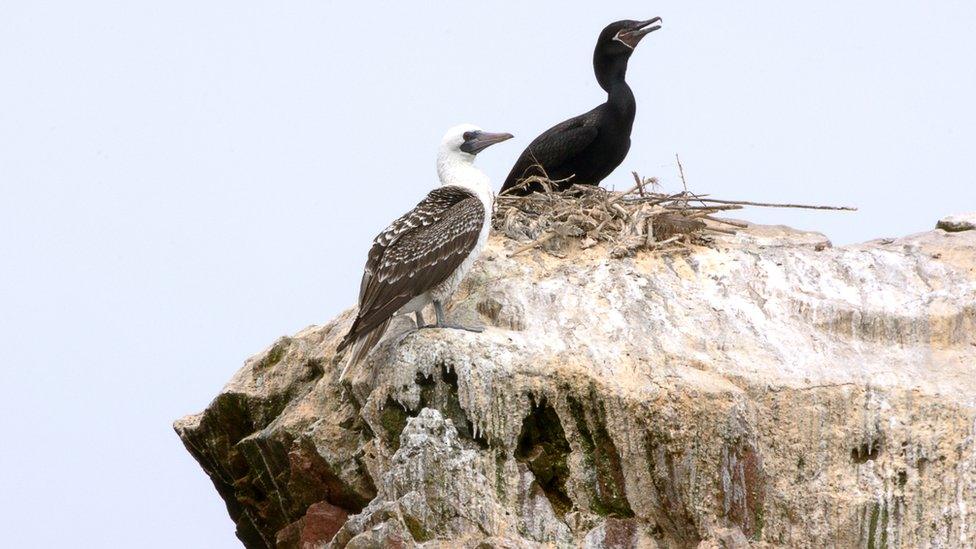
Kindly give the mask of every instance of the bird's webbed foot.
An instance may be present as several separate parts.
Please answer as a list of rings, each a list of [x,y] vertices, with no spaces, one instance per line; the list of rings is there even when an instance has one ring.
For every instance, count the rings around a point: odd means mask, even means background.
[[[452,323],[447,323],[439,324],[435,323],[417,327],[416,330],[431,329],[449,329],[466,331],[476,333],[480,333],[484,332],[485,328],[480,326],[470,327]]]
[[[484,332],[485,328],[480,326],[473,327],[469,327],[458,324],[445,324],[438,327],[448,329],[461,330],[476,333],[480,333]]]

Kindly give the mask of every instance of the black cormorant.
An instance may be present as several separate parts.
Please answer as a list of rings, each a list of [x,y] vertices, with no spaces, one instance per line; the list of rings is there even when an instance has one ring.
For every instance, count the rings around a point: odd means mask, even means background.
[[[646,21],[623,20],[610,24],[601,32],[595,48],[593,59],[594,71],[599,84],[608,94],[607,101],[589,112],[557,124],[533,140],[517,160],[501,189],[509,194],[523,194],[543,190],[537,182],[523,188],[518,184],[529,175],[541,175],[537,166],[541,166],[552,181],[571,179],[558,185],[558,191],[575,184],[597,185],[623,161],[630,147],[630,136],[636,112],[635,98],[625,79],[628,60],[641,39],[648,34],[660,28],[661,18],[656,17]]]

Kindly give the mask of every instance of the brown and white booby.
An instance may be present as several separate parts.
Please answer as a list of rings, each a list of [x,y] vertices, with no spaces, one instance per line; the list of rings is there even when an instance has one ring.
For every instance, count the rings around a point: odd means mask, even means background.
[[[394,315],[416,313],[419,327],[451,328],[482,331],[478,329],[446,324],[443,305],[452,295],[486,243],[491,223],[493,196],[488,176],[474,165],[476,155],[489,146],[511,138],[509,133],[490,133],[470,124],[452,127],[443,137],[437,156],[437,170],[441,186],[433,190],[415,207],[395,221],[376,237],[368,254],[360,289],[358,314],[349,331],[338,347],[338,352],[352,345],[351,357],[339,379],[344,378],[348,369],[363,360],[380,340]],[[433,304],[437,323],[425,327],[421,311],[429,304]]]

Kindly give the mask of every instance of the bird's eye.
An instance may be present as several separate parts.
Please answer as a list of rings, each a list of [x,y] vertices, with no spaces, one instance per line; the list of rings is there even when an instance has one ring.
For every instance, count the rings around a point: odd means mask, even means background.
[[[463,140],[468,141],[475,137],[476,132],[470,131],[463,133]]]

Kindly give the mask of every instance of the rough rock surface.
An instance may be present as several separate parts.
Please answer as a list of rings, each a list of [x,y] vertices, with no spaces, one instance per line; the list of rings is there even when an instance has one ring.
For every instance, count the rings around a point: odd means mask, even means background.
[[[570,249],[562,260],[538,251],[507,257],[517,243],[495,236],[454,300],[451,313],[457,320],[487,324],[485,333],[412,329],[412,320],[399,318],[387,339],[344,386],[337,383],[340,360],[333,351],[354,316],[350,310],[330,322],[281,339],[247,362],[204,412],[176,421],[175,429],[223,496],[240,538],[248,547],[526,547],[549,546],[618,547],[975,547],[976,536],[976,231],[926,233],[834,249],[823,236],[780,227],[755,226],[684,255],[643,255],[611,261],[605,248]]]
[[[971,212],[964,214],[955,214],[944,217],[938,221],[936,228],[951,232],[959,232],[963,231],[976,230],[976,212]]]

